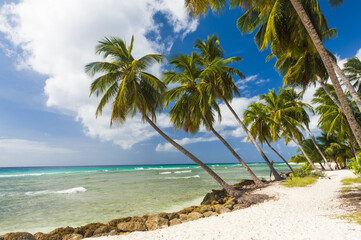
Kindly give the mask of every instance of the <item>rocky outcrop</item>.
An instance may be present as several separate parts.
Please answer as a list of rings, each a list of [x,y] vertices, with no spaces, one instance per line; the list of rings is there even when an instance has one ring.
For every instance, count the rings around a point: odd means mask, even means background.
[[[0,240],[2,238],[5,240],[35,240],[35,237],[31,234],[27,232],[15,232],[13,233],[8,233],[2,236],[0,236]]]
[[[166,213],[158,213],[160,214],[150,215],[145,223],[148,230],[154,230],[168,227],[169,223],[169,215]]]

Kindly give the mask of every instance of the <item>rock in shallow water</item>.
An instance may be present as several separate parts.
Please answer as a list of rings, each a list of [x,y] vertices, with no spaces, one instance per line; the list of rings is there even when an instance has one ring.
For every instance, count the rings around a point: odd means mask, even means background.
[[[27,232],[15,232],[13,233],[8,233],[2,236],[3,239],[6,240],[36,240],[34,236],[31,234]]]

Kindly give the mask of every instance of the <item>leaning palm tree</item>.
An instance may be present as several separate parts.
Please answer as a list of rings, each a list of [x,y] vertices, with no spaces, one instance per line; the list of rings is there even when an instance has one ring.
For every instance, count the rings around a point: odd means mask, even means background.
[[[244,124],[248,127],[250,125],[249,131],[252,135],[254,139],[258,139],[261,144],[266,143],[270,149],[272,149],[283,161],[289,168],[293,172],[292,168],[283,156],[274,148],[272,146],[269,142],[272,141],[271,130],[270,123],[269,125],[270,114],[264,111],[264,105],[258,102],[256,102],[249,105],[245,111],[243,115],[243,119]]]
[[[312,158],[313,162],[316,162],[320,164],[322,170],[325,170],[324,166],[322,165],[322,161],[323,159],[319,152],[316,148],[312,140],[310,139],[304,139],[301,143],[301,145],[309,157]],[[290,162],[292,158],[293,163],[294,162],[296,161],[307,162],[306,158],[303,155],[304,154],[300,154],[300,155],[298,155],[291,157]],[[296,151],[300,153],[302,151],[299,149]],[[299,156],[302,155],[304,157]]]
[[[318,88],[315,93],[312,102],[313,104],[317,104],[316,111],[320,116],[319,120],[318,125],[324,132],[327,132],[328,136],[337,133],[338,140],[343,143],[344,139],[348,139],[348,143],[352,152],[355,158],[357,157],[356,148],[354,141],[354,136],[352,132],[345,116],[341,109],[331,100],[322,88]],[[335,94],[335,90],[331,85],[327,85],[331,93]],[[354,112],[357,112],[357,108],[352,104],[349,99],[350,106],[352,107]]]
[[[303,102],[301,100],[303,92],[297,93],[294,88],[284,88],[280,94],[281,98],[285,99],[290,102],[291,105],[294,106],[296,111],[293,113],[295,114],[293,117],[303,124],[309,135],[310,136],[315,148],[316,148],[319,153],[319,155],[323,158],[324,162],[328,165],[329,169],[333,170],[332,169],[325,156],[317,144],[315,139],[311,131],[309,126],[310,122],[310,118],[307,112],[307,111],[313,114],[314,114],[314,110],[313,109],[310,105]]]
[[[144,121],[148,123],[163,137],[171,144],[180,151],[201,167],[215,179],[227,192],[231,196],[236,196],[241,193],[234,189],[223,180],[212,170],[201,161],[173,140],[155,125],[156,117],[156,112],[162,108],[161,94],[163,93],[166,87],[163,82],[156,77],[149,73],[145,72],[153,63],[160,63],[164,56],[157,54],[149,54],[135,60],[132,54],[134,36],[128,48],[124,41],[118,38],[110,37],[100,41],[96,48],[96,53],[112,61],[98,62],[93,62],[86,65],[85,70],[92,77],[96,74],[103,74],[92,82],[90,89],[91,95],[102,96],[96,112],[96,116],[101,115],[105,106],[110,103],[112,104],[112,111],[110,124],[117,123],[123,124],[129,115],[132,117],[139,113]]]
[[[170,61],[170,64],[173,65],[175,70],[179,70],[181,72],[167,71],[164,73],[164,82],[167,84],[171,83],[181,85],[169,90],[165,94],[166,107],[172,102],[176,102],[170,111],[171,120],[177,129],[182,128],[184,131],[193,133],[197,132],[202,124],[206,127],[206,129],[214,133],[233,155],[242,165],[257,185],[261,185],[263,184],[243,160],[220,134],[214,129],[213,125],[215,120],[214,115],[214,111],[217,111],[219,118],[221,116],[218,104],[216,102],[215,94],[213,93],[214,89],[210,88],[208,84],[203,81],[203,74],[208,74],[200,66],[197,62],[199,58],[194,52],[191,56],[181,55],[177,56]]]
[[[260,99],[264,101],[264,108],[271,116],[271,128],[272,128],[271,132],[274,140],[277,135],[285,136],[285,142],[287,145],[289,141],[293,141],[297,145],[304,155],[310,164],[315,170],[317,169],[307,154],[304,150],[300,143],[304,137],[299,129],[299,128],[303,130],[304,128],[302,124],[296,116],[299,109],[286,99],[282,98],[281,94],[276,94],[274,89],[267,94],[260,95]]]
[[[352,113],[337,77],[336,72],[349,90],[359,109],[361,112],[361,100],[354,88],[335,61],[330,57],[322,42],[322,34],[318,34],[328,30],[327,22],[321,11],[317,0],[302,1],[296,0],[263,0],[259,1],[241,0],[231,0],[231,7],[241,7],[246,10],[245,14],[239,19],[238,26],[242,32],[251,32],[258,28],[259,30],[255,36],[256,42],[260,40],[259,48],[264,49],[271,45],[275,44],[280,46],[285,49],[297,49],[289,46],[299,37],[297,36],[308,34],[310,38],[320,56],[335,89],[338,98],[352,130],[359,145],[361,145],[361,129]],[[193,15],[206,14],[208,6],[215,11],[221,11],[226,5],[226,0],[185,0],[186,5]],[[335,7],[343,2],[343,0],[328,0],[331,6]]]
[[[354,82],[354,87],[357,88],[357,92],[360,93],[361,93],[361,62],[359,58],[355,57],[354,58],[348,59],[348,61],[344,64],[344,68],[343,70],[347,76],[349,80]]]
[[[268,158],[252,135],[231,106],[230,103],[235,95],[240,96],[239,90],[235,84],[232,74],[237,76],[242,79],[246,77],[238,70],[228,66],[231,64],[243,60],[239,57],[224,58],[224,53],[217,36],[213,36],[203,41],[197,39],[194,47],[199,50],[201,56],[199,59],[204,68],[203,81],[209,85],[209,87],[213,89],[217,98],[224,102],[242,128],[244,132],[246,132],[248,137],[256,148],[272,172],[276,180],[280,180],[282,179],[271,163]]]

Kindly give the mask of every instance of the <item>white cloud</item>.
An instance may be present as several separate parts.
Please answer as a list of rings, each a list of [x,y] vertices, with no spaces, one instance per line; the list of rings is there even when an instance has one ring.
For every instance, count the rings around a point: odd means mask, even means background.
[[[23,139],[0,139],[0,149],[2,153],[2,157],[7,155],[3,153],[10,153],[15,154],[19,153],[24,154],[34,153],[41,154],[54,153],[58,154],[71,153],[75,153],[76,151],[70,149],[58,147],[50,146],[49,144],[42,142],[34,141]]]
[[[181,38],[196,29],[198,22],[190,18],[185,9],[183,0],[135,0],[129,1],[107,0],[25,0],[15,3],[5,3],[0,8],[0,30],[12,46],[11,50],[5,43],[1,45],[7,47],[6,52],[10,53],[16,50],[21,57],[21,63],[16,58],[17,64],[47,76],[44,91],[47,97],[47,106],[54,108],[63,113],[70,114],[83,124],[85,135],[98,138],[103,141],[110,141],[125,148],[129,148],[135,143],[146,140],[155,135],[154,131],[144,124],[137,116],[132,120],[127,121],[125,125],[109,129],[109,123],[110,115],[107,113],[95,120],[95,108],[99,99],[89,98],[89,86],[92,80],[84,72],[84,67],[87,63],[98,60],[94,52],[96,42],[107,36],[116,36],[125,39],[128,44],[132,35],[135,36],[133,55],[137,58],[145,54],[158,52],[167,53],[176,38]],[[162,40],[160,34],[163,23],[155,22],[154,17],[158,13],[164,14],[174,32],[171,36]],[[159,74],[161,66],[155,66],[151,71]],[[146,38],[150,32],[155,36],[150,39]],[[161,125],[165,125],[165,118],[161,117]]]
[[[251,75],[247,77],[245,78],[247,79],[241,79],[236,82],[236,86],[241,90],[243,90],[250,86],[248,85],[251,84],[258,85],[258,86],[264,83],[266,83],[270,81],[270,79],[264,79],[259,77],[259,74],[254,74],[256,75]]]
[[[198,137],[194,138],[184,138],[179,140],[175,140],[177,143],[183,146],[186,145],[199,142],[210,142],[218,140],[218,138],[216,137]],[[169,143],[168,142],[163,144],[158,144],[155,150],[155,151],[160,152],[166,152],[179,151]]]

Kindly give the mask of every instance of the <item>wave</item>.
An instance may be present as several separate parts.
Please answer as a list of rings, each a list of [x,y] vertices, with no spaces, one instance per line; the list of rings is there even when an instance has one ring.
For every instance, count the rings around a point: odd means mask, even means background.
[[[182,171],[176,171],[174,172],[175,174],[188,173],[192,172],[192,170],[184,170]]]
[[[86,188],[82,187],[74,187],[76,188],[66,189],[67,190],[54,191],[44,190],[42,191],[26,192],[25,195],[33,196],[36,195],[55,194],[69,194],[81,192],[86,192],[87,190]]]
[[[166,174],[171,174],[173,172],[160,172],[159,174],[165,175]]]
[[[200,178],[200,176],[199,175],[195,175],[193,176],[179,177],[168,177],[165,179],[185,179],[196,178]]]
[[[34,176],[40,176],[45,174],[43,173],[35,173],[33,174],[22,174],[6,175],[0,175],[0,178],[4,178],[19,177]]]
[[[74,172],[50,172],[46,173],[39,173],[23,174],[6,174],[0,175],[0,178],[5,178],[22,177],[35,176],[52,175],[59,174],[63,174],[76,173]]]

